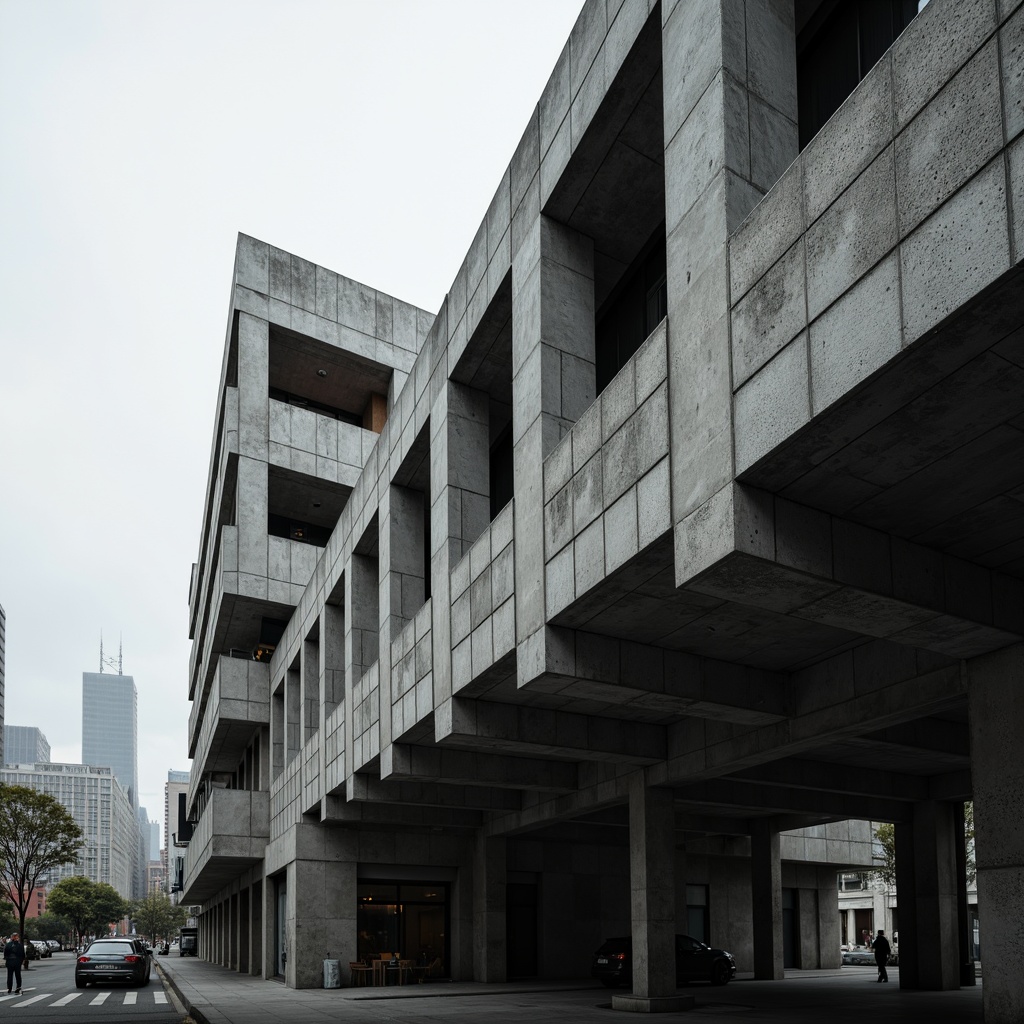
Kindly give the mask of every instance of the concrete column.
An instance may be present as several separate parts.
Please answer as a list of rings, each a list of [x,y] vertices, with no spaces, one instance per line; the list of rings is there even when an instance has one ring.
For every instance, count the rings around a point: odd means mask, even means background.
[[[247,886],[238,893],[238,920],[237,924],[238,946],[237,969],[239,973],[246,974],[250,973],[251,955],[251,934],[250,921],[252,892],[251,887]]]
[[[320,689],[319,638],[313,640],[305,639],[300,647],[300,666],[301,688],[300,725],[301,746],[308,742],[318,730],[320,725]]]
[[[233,894],[225,901],[226,919],[225,937],[226,941],[226,966],[232,970],[237,970],[238,963],[239,921],[238,894]]]
[[[671,790],[647,787],[642,773],[638,773],[630,780],[629,803],[633,992],[628,995],[612,995],[613,1009],[641,1012],[667,1012],[688,1009],[693,1005],[692,997],[676,997],[675,958],[675,899],[676,871],[685,878],[685,864],[676,858],[673,799]]]
[[[1020,959],[1024,941],[1024,760],[1021,756],[1021,738],[1024,734],[1024,645],[1019,645],[967,662],[971,744],[971,770],[973,791],[978,899],[984,954],[983,1006],[986,1024],[1007,1024],[1024,1020],[1024,988],[1021,984]]]
[[[840,947],[844,939],[840,934],[840,926],[837,905],[837,875],[834,869],[818,866],[817,873],[816,907],[818,950],[818,967],[824,969],[841,968],[841,956]]]
[[[319,668],[319,691],[322,721],[331,715],[344,698],[345,668],[345,607],[329,603],[324,605],[320,615],[318,664]]]
[[[957,905],[955,837],[953,805],[947,802],[925,801],[914,805],[912,822],[896,824],[896,859],[900,946],[900,986],[909,989],[946,990],[959,988],[959,942],[957,928]]]
[[[263,881],[255,881],[251,890],[251,919],[250,923],[251,947],[251,955],[249,973],[254,976],[263,977],[265,950],[265,946],[263,922]]]
[[[780,980],[784,979],[780,836],[767,821],[757,822],[751,838],[751,865],[754,968],[755,978],[761,980]]]
[[[692,2],[662,3],[667,285],[672,485],[672,519],[676,527],[676,551],[683,555],[693,544],[690,534],[709,518],[727,523],[732,516],[734,467],[733,368],[730,308],[731,292],[727,239],[798,154],[795,35],[793,0],[760,0],[757,4]],[[692,573],[684,563],[676,568],[680,584]]]
[[[474,980],[481,982],[505,982],[507,966],[506,933],[506,843],[504,837],[478,836],[475,850],[473,907],[474,929]]]
[[[544,582],[543,460],[595,397],[593,240],[540,214],[513,257],[513,431],[515,487],[515,589],[517,641],[521,644],[542,629],[545,619]]]
[[[954,803],[953,808],[955,847],[955,859],[957,910],[957,931],[959,951],[960,979],[960,986],[974,986],[976,982],[976,973],[973,952],[972,930],[968,902],[967,867],[967,855],[964,807],[963,803]]]
[[[297,756],[302,747],[301,718],[301,672],[297,665],[286,670],[285,677],[284,754],[284,762],[286,766]]]
[[[348,778],[354,773],[354,727],[355,709],[354,692],[366,671],[378,659],[379,639],[379,588],[378,573],[379,559],[373,555],[353,554],[346,569],[344,580],[345,628],[345,688],[347,707],[345,718],[345,773]]]

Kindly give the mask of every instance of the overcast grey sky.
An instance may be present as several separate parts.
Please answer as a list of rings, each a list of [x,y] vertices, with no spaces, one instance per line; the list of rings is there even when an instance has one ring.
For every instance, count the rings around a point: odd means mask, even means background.
[[[0,602],[7,615],[6,722],[41,727],[57,761],[78,761],[81,753],[81,672],[98,670],[100,631],[110,655],[124,636],[124,667],[139,689],[140,802],[162,823],[165,771],[187,768],[188,583],[197,552],[236,234],[245,232],[427,309],[439,308],[582,5],[580,0],[0,0]]]

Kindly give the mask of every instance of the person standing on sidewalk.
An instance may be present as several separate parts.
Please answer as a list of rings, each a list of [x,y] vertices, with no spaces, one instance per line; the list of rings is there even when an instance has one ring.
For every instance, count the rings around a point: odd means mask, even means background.
[[[877,981],[880,983],[889,981],[888,977],[886,967],[889,956],[891,952],[891,947],[885,936],[883,929],[879,929],[877,935],[872,944],[879,975]]]
[[[12,991],[12,981],[16,983],[17,994],[21,994],[21,969],[26,955],[24,946],[20,940],[18,933],[13,933],[10,939],[5,945],[3,951],[4,962],[7,969],[7,991],[10,995]]]

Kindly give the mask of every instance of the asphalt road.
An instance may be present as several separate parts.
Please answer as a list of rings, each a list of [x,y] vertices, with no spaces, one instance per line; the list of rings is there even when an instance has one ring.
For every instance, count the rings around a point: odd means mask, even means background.
[[[155,969],[148,985],[132,987],[121,985],[91,985],[83,990],[76,989],[74,977],[75,953],[64,951],[44,960],[33,961],[30,969],[22,972],[22,996],[6,995],[5,984],[0,986],[0,1022],[17,1020],[40,1024],[180,1024],[184,1015],[177,1010],[169,994],[165,991]],[[0,977],[0,982],[7,982],[5,969]]]

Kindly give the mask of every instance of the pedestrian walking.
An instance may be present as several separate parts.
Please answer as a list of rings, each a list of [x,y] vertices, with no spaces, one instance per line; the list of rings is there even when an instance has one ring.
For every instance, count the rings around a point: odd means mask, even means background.
[[[26,954],[24,945],[20,940],[19,933],[13,933],[3,949],[4,962],[7,969],[7,991],[10,995],[12,991],[12,982],[16,983],[16,994],[21,994],[22,987],[21,970]]]
[[[877,981],[880,983],[889,981],[886,968],[888,959],[891,952],[891,947],[884,934],[884,929],[879,929],[872,945],[879,974]]]

